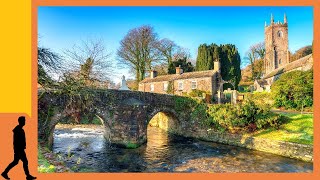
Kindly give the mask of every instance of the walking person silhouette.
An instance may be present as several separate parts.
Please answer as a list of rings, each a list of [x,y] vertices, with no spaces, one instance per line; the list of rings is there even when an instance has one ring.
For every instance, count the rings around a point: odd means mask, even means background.
[[[25,118],[24,116],[20,116],[18,119],[19,125],[16,126],[13,130],[13,139],[14,155],[14,159],[8,166],[1,175],[6,179],[9,180],[8,173],[12,168],[18,164],[18,163],[20,159],[23,163],[23,165],[24,171],[26,175],[26,179],[29,180],[35,179],[37,178],[31,175],[30,175],[28,167],[28,162],[25,151],[26,147],[26,142],[25,133],[23,129],[23,127],[25,124]]]

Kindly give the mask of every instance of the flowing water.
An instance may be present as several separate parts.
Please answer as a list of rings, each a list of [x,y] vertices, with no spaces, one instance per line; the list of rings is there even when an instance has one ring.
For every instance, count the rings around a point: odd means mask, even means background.
[[[136,149],[124,149],[113,147],[104,140],[102,127],[96,126],[89,127],[63,128],[56,128],[54,135],[54,144],[53,148],[54,152],[58,154],[59,159],[65,161],[66,166],[77,172],[174,172],[313,172],[313,164],[297,160],[262,152],[250,150],[238,147],[209,142],[205,142],[194,139],[173,135],[169,135],[161,129],[153,127],[148,127],[148,143]]]

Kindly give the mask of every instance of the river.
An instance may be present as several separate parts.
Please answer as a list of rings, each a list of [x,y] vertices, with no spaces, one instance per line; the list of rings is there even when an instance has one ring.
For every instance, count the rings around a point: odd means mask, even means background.
[[[213,173],[228,172],[313,172],[313,164],[297,160],[271,154],[238,147],[209,142],[205,142],[194,139],[168,134],[167,132],[155,127],[148,127],[148,143],[136,149],[127,149],[117,148],[107,143],[103,136],[103,130],[101,126],[87,126],[71,127],[56,127],[54,134],[54,141],[53,150],[58,156],[59,160],[64,161],[66,166],[77,172],[209,172]]]

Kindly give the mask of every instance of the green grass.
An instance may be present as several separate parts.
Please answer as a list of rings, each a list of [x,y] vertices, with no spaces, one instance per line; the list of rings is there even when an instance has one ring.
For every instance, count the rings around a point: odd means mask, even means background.
[[[55,172],[55,166],[49,163],[45,158],[42,153],[43,150],[42,150],[40,146],[38,148],[38,172],[43,173],[48,173]]]
[[[268,139],[277,140],[296,143],[303,144],[312,145],[313,143],[313,114],[309,114],[289,113],[278,113],[285,116],[289,118],[288,122],[284,123],[286,124],[281,125],[279,129],[271,128],[270,128],[263,130],[258,131],[254,133],[254,137],[266,138]]]

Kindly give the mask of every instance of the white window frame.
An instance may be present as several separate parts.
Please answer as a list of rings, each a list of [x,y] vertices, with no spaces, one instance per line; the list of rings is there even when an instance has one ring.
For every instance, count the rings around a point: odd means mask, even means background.
[[[183,90],[183,82],[181,81],[179,82],[178,83],[178,90]]]
[[[191,89],[197,89],[197,81],[191,81]],[[195,87],[193,87],[193,86],[195,82]]]
[[[166,91],[168,90],[168,83],[166,82],[164,83],[163,84],[163,90]]]
[[[154,92],[154,84],[150,84],[150,92]]]

